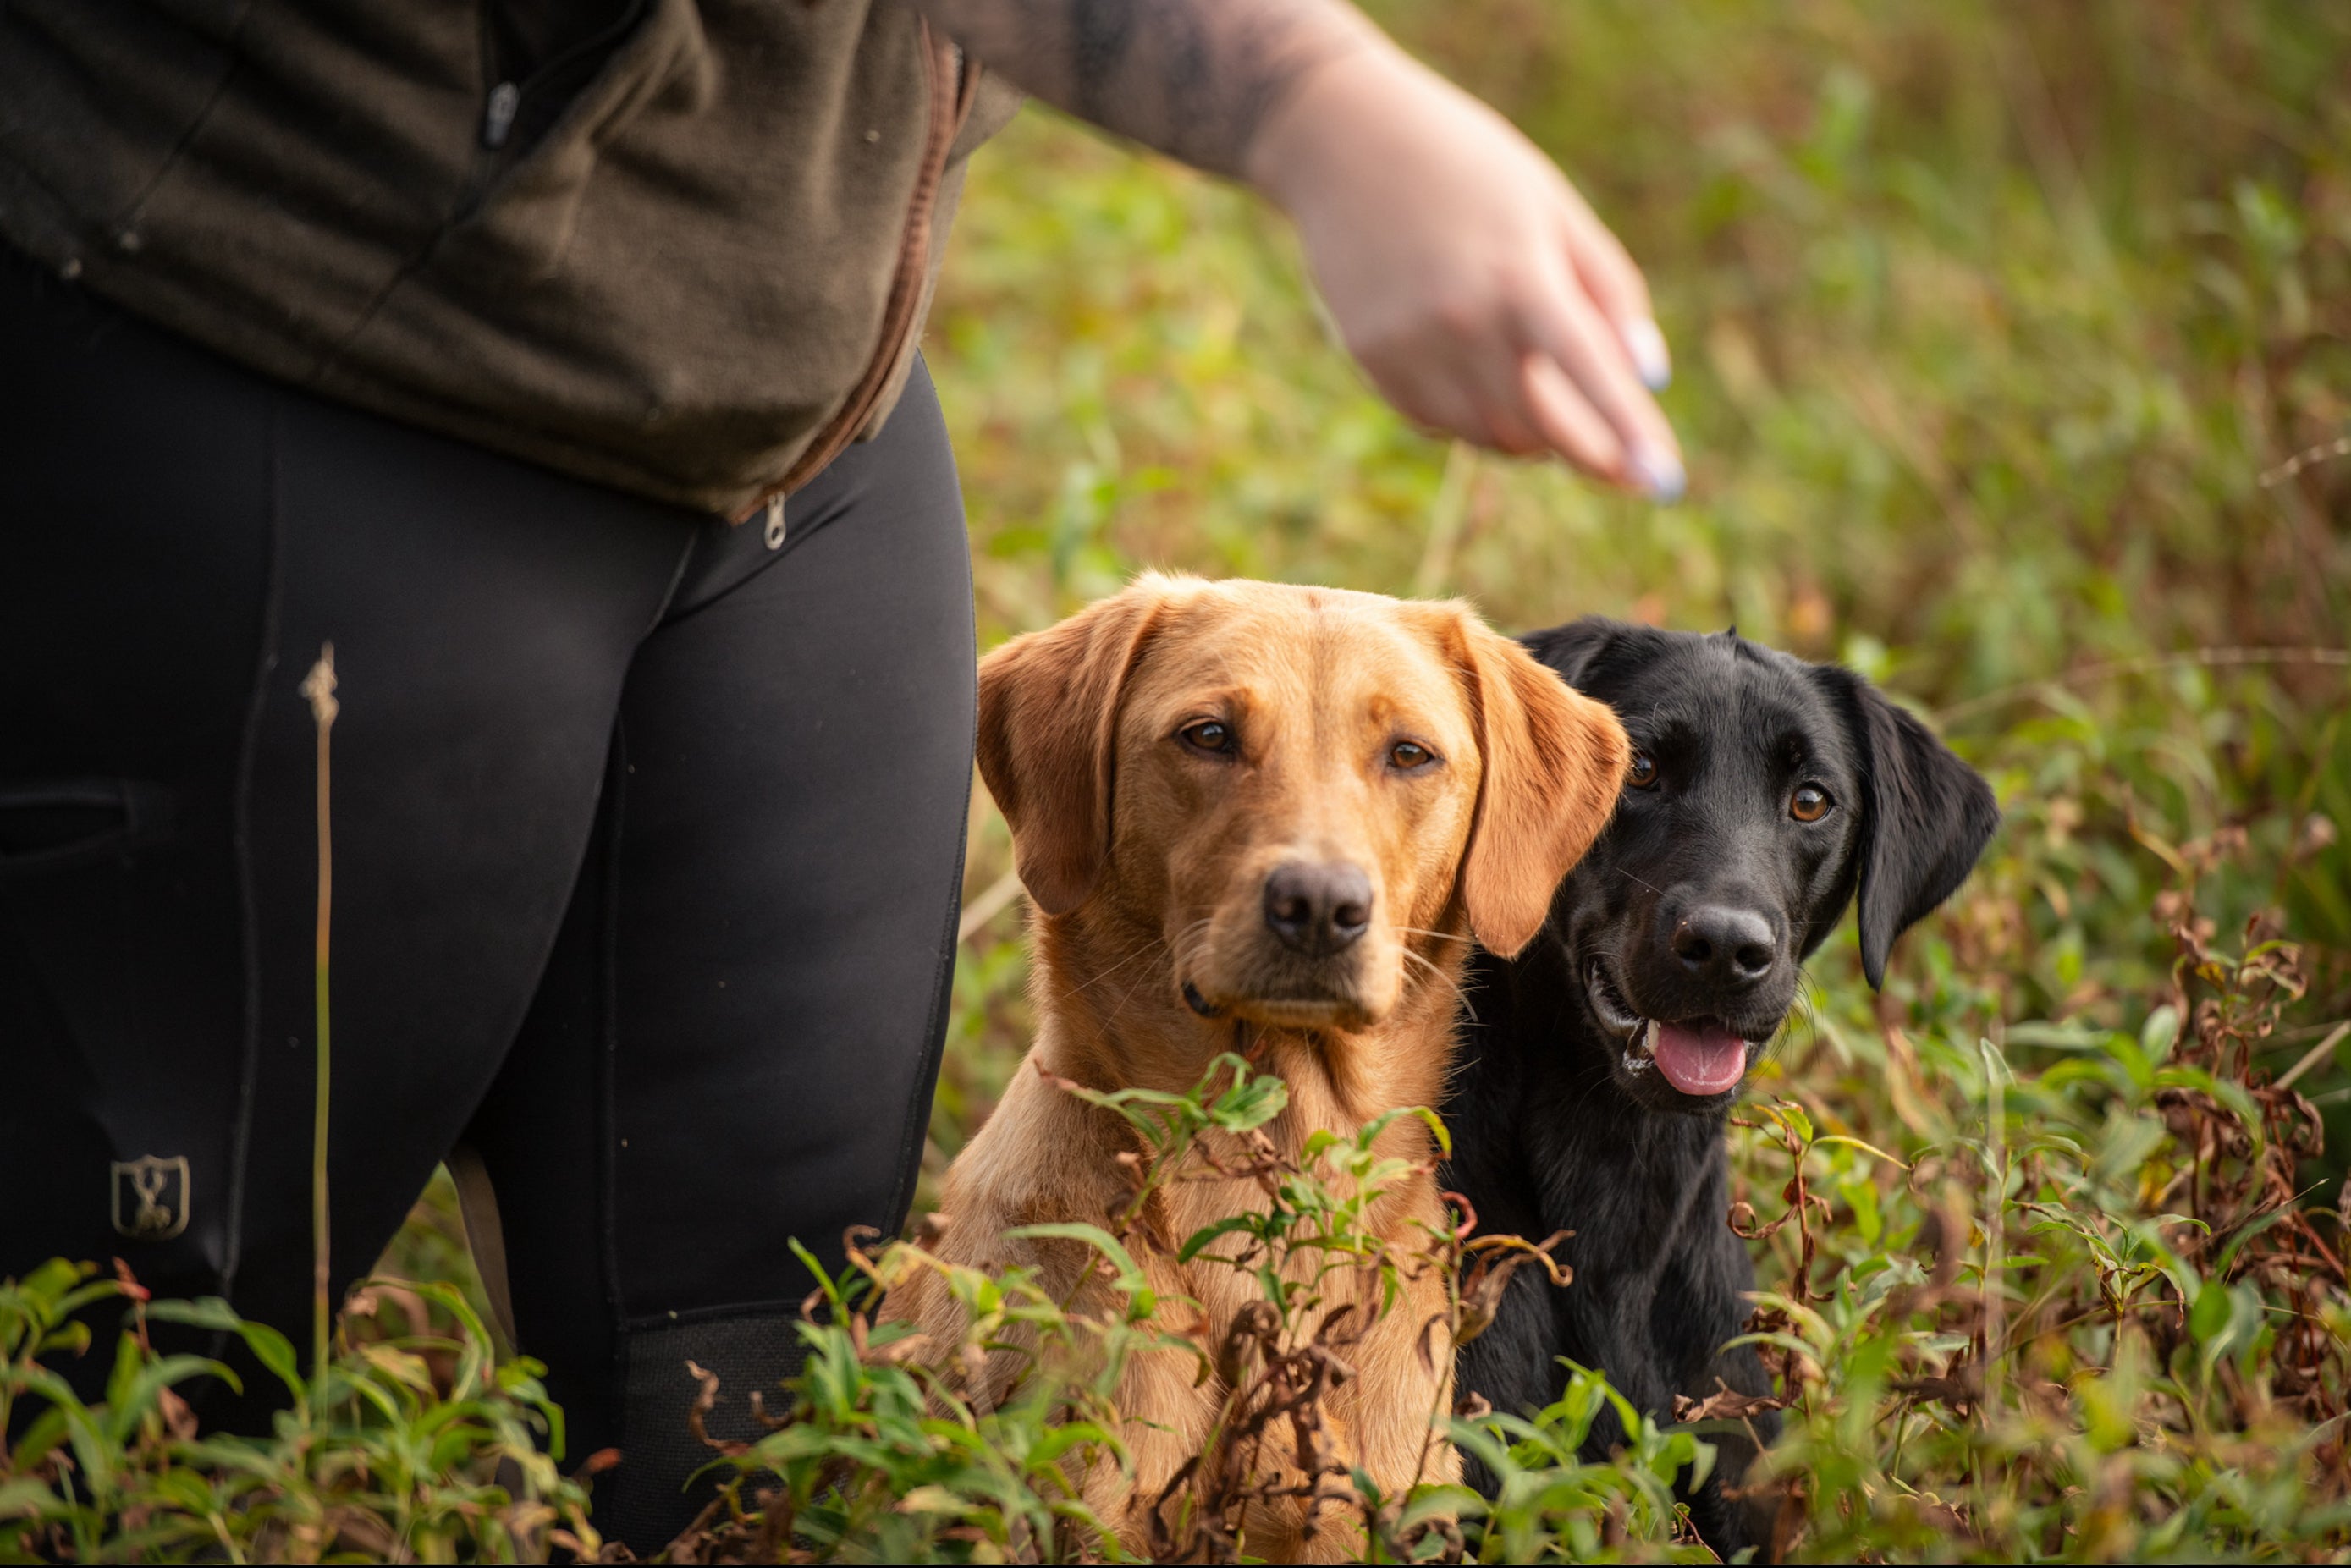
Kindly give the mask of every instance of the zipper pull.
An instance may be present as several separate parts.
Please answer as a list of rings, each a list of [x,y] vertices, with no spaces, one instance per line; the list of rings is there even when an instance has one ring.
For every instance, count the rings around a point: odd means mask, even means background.
[[[765,546],[771,551],[780,548],[786,538],[785,497],[779,495],[770,498],[767,503],[764,538]]]
[[[481,141],[486,149],[495,151],[502,148],[508,139],[521,99],[521,89],[513,81],[502,81],[495,86],[488,96],[481,132]]]

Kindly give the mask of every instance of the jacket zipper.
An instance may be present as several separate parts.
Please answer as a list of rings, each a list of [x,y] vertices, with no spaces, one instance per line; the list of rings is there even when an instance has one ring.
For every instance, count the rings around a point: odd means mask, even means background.
[[[821,469],[847,446],[875,409],[915,328],[930,248],[930,228],[949,152],[970,112],[980,68],[964,60],[956,46],[934,34],[927,19],[918,19],[925,56],[929,110],[925,147],[873,360],[841,407],[777,483],[764,489],[733,519],[738,524],[767,511],[773,517],[783,498]]]
[[[485,150],[500,151],[505,146],[521,101],[521,89],[515,81],[498,82],[488,94],[481,132],[481,141]]]
[[[533,89],[590,54],[612,49],[643,17],[645,9],[643,0],[635,0],[602,30],[559,51],[518,79],[501,79],[494,85],[486,99],[479,135],[483,148],[493,152],[505,149],[524,100]]]

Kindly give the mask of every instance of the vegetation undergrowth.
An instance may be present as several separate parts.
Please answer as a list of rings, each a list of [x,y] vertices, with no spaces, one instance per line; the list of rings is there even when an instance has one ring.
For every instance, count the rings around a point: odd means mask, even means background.
[[[559,1552],[591,1557],[601,1545],[588,1520],[586,1487],[560,1472],[563,1425],[528,1359],[497,1360],[482,1321],[456,1290],[444,1284],[369,1281],[343,1305],[343,1328],[329,1362],[306,1379],[291,1342],[276,1329],[238,1320],[225,1301],[152,1301],[134,1279],[59,1260],[0,1286],[0,1430],[13,1414],[33,1413],[0,1461],[0,1561],[532,1562]],[[202,1432],[181,1387],[208,1376],[237,1383],[232,1367],[205,1356],[160,1352],[149,1332],[156,1322],[236,1337],[284,1387],[287,1403],[265,1437]],[[91,1310],[119,1300],[126,1310],[101,1399],[85,1403],[57,1370],[64,1359],[105,1352],[92,1343]]]
[[[807,1359],[781,1390],[737,1390],[769,1430],[755,1442],[707,1437],[721,1492],[668,1553],[674,1562],[1123,1561],[1122,1536],[1156,1560],[1248,1562],[1252,1502],[1307,1495],[1352,1555],[1389,1562],[1708,1561],[1674,1495],[1716,1462],[1712,1437],[1773,1406],[1788,1427],[1744,1479],[1782,1558],[2113,1561],[2248,1555],[2335,1560],[2351,1550],[2351,1296],[2341,1218],[2303,1182],[2323,1124],[2297,1084],[2335,1038],[2276,1073],[2260,1064],[2308,995],[2303,950],[2258,915],[2222,939],[2197,892],[2247,846],[2235,833],[2166,849],[2180,871],[2154,905],[2176,956],[2130,1030],[2046,1023],[1970,1036],[1963,998],[1878,1030],[1901,1137],[1871,1142],[1809,1094],[1761,1094],[1738,1120],[1740,1197],[1723,1220],[1763,1248],[1768,1267],[1749,1331],[1774,1374],[1773,1396],[1687,1398],[1663,1425],[1629,1407],[1597,1372],[1573,1368],[1563,1399],[1540,1415],[1431,1410],[1431,1425],[1499,1478],[1494,1500],[1432,1481],[1387,1497],[1334,1457],[1321,1406],[1402,1273],[1431,1269],[1454,1284],[1426,1350],[1444,1356],[1481,1330],[1510,1272],[1530,1264],[1576,1288],[1537,1243],[1437,1229],[1400,1253],[1364,1227],[1366,1206],[1413,1167],[1374,1148],[1389,1118],[1285,1160],[1259,1131],[1287,1103],[1282,1082],[1228,1054],[1187,1094],[1064,1088],[1126,1118],[1148,1149],[1129,1166],[1131,1198],[1101,1220],[1035,1229],[1090,1247],[1117,1308],[1089,1315],[1018,1269],[996,1275],[946,1263],[915,1239],[851,1249],[841,1271],[801,1251],[820,1284],[800,1327]],[[506,1561],[599,1553],[582,1485],[557,1472],[562,1427],[527,1360],[496,1365],[480,1320],[453,1287],[370,1284],[346,1310],[342,1353],[307,1383],[283,1334],[233,1319],[224,1302],[148,1302],[135,1282],[57,1263],[0,1293],[1,1398],[47,1404],[0,1467],[0,1543],[10,1556],[320,1560],[339,1554]],[[1224,1393],[1214,1436],[1135,1520],[1098,1519],[1083,1497],[1087,1470],[1128,1462],[1113,1390],[1130,1356],[1183,1356]],[[229,1369],[152,1347],[150,1320],[240,1333],[292,1400],[268,1439],[201,1436],[173,1385]],[[1145,1248],[1245,1271],[1259,1294],[1220,1337],[1189,1301],[1155,1297],[1134,1259]],[[1157,1233],[1151,1197],[1170,1182],[1240,1175],[1258,1184],[1265,1207],[1180,1239]],[[872,1316],[884,1291],[918,1269],[940,1271],[969,1314],[961,1343],[933,1345]],[[77,1309],[112,1294],[131,1304],[104,1401],[83,1406],[47,1363],[89,1348]],[[1582,1451],[1593,1417],[1613,1403],[1631,1438],[1605,1458]],[[983,1363],[1019,1359],[1003,1398],[976,1397]],[[716,1375],[685,1367],[703,1383],[695,1428],[723,1393]],[[360,1331],[397,1312],[407,1332]]]
[[[2282,1070],[2266,1065],[2308,1002],[2307,954],[2262,913],[2221,935],[2205,900],[2226,871],[2254,869],[2244,833],[2158,848],[2177,870],[2148,915],[2173,959],[2130,1010],[2129,1028],[2024,1021],[1980,1032],[1970,995],[1955,988],[1869,1017],[1894,1125],[1861,1137],[1837,1108],[1795,1085],[1792,1061],[1736,1122],[1740,1197],[1725,1218],[1764,1253],[1752,1334],[1774,1373],[1774,1396],[1687,1399],[1664,1426],[1628,1408],[1596,1372],[1573,1368],[1564,1398],[1541,1414],[1431,1413],[1500,1480],[1495,1500],[1437,1485],[1387,1499],[1332,1467],[1317,1434],[1316,1398],[1344,1368],[1349,1333],[1316,1291],[1285,1285],[1285,1264],[1305,1249],[1323,1270],[1439,1268],[1458,1283],[1436,1344],[1474,1336],[1511,1268],[1552,1265],[1534,1243],[1467,1243],[1449,1231],[1397,1258],[1353,1223],[1367,1193],[1401,1172],[1374,1163],[1370,1131],[1289,1166],[1255,1145],[1267,1207],[1237,1225],[1264,1311],[1213,1343],[1188,1302],[1152,1301],[1129,1250],[1152,1245],[1201,1257],[1217,1235],[1161,1239],[1139,1222],[1154,1186],[1199,1170],[1208,1128],[1245,1135],[1280,1109],[1282,1085],[1228,1057],[1190,1095],[1089,1095],[1127,1114],[1155,1153],[1134,1170],[1134,1201],[1101,1225],[1060,1228],[1092,1246],[1124,1309],[1109,1320],[1071,1313],[1020,1270],[998,1278],[948,1267],[912,1240],[857,1252],[803,1330],[810,1359],[761,1442],[717,1445],[730,1484],[681,1551],[698,1560],[1115,1560],[1119,1543],[1078,1499],[1085,1467],[1121,1462],[1120,1415],[1108,1399],[1123,1355],[1187,1354],[1228,1393],[1220,1435],[1153,1510],[1149,1547],[1158,1560],[1247,1561],[1246,1502],[1277,1486],[1308,1486],[1330,1502],[1326,1522],[1375,1561],[1708,1561],[1673,1494],[1715,1462],[1710,1438],[1769,1406],[1783,1409],[1786,1432],[1746,1479],[1748,1497],[1774,1520],[1774,1554],[1798,1560],[2095,1561],[2262,1556],[2337,1561],[2351,1549],[2351,1297],[2340,1216],[2306,1177],[2324,1136],[2318,1110],[2297,1086],[2340,1040],[2332,1028]],[[869,1316],[880,1290],[912,1269],[946,1270],[973,1315],[962,1346],[913,1345]],[[1007,1350],[1016,1322],[1045,1346],[1002,1405],[972,1405],[960,1369]],[[1595,1414],[1612,1401],[1633,1437],[1604,1460],[1581,1451]],[[1809,1030],[1816,1054],[1851,1046],[1858,1031],[1817,997]],[[2331,841],[2314,821],[2288,850],[2306,858]]]
[[[1388,1496],[1333,1452],[1322,1400],[1353,1375],[1347,1355],[1382,1312],[1395,1309],[1398,1279],[1426,1270],[1454,1284],[1444,1320],[1426,1325],[1426,1354],[1445,1356],[1482,1329],[1510,1273],[1529,1262],[1567,1277],[1537,1245],[1505,1238],[1466,1239],[1467,1225],[1433,1231],[1401,1251],[1366,1227],[1376,1197],[1417,1167],[1374,1149],[1381,1132],[1400,1115],[1426,1117],[1443,1146],[1443,1125],[1425,1108],[1389,1113],[1346,1139],[1321,1134],[1292,1161],[1259,1131],[1288,1103],[1283,1081],[1227,1054],[1189,1093],[1061,1088],[1124,1116],[1150,1151],[1129,1166],[1132,1197],[1102,1224],[1040,1225],[1022,1233],[1084,1242],[1121,1306],[1113,1316],[1074,1312],[1022,1268],[994,1274],[946,1263],[913,1240],[850,1255],[850,1270],[821,1284],[826,1312],[803,1326],[810,1359],[770,1436],[756,1443],[715,1443],[733,1476],[686,1548],[711,1560],[1122,1561],[1121,1521],[1096,1518],[1080,1496],[1091,1466],[1125,1466],[1124,1419],[1111,1397],[1129,1356],[1172,1354],[1223,1392],[1209,1439],[1156,1497],[1141,1498],[1126,1537],[1156,1561],[1249,1562],[1251,1504],[1281,1496],[1314,1499],[1316,1530],[1380,1561],[1458,1561],[1487,1536],[1488,1504],[1464,1487],[1426,1482]],[[1648,1423],[1587,1374],[1562,1406],[1535,1420],[1460,1421],[1432,1408],[1429,1431],[1471,1442],[1510,1480],[1503,1511],[1520,1534],[1598,1540],[1593,1521],[1612,1512],[1667,1536],[1678,1519],[1672,1478],[1700,1457],[1698,1438]],[[1155,1298],[1134,1256],[1144,1249],[1244,1272],[1259,1293],[1217,1336],[1195,1301]],[[940,1271],[969,1314],[960,1345],[928,1345],[870,1317],[884,1291],[916,1269]],[[1258,1185],[1266,1205],[1179,1239],[1157,1233],[1151,1197],[1169,1182],[1239,1176]],[[1586,1463],[1574,1452],[1603,1402],[1614,1400],[1635,1437],[1615,1462]],[[1024,1365],[1008,1396],[988,1406],[972,1396],[981,1363],[1009,1354]]]
[[[2301,951],[2262,914],[2221,938],[2193,896],[2199,874],[2243,845],[2232,835],[2177,849],[2183,881],[2156,901],[2177,958],[2133,1029],[2018,1024],[1995,1040],[1930,1022],[1883,1028],[1889,1094],[1917,1118],[1893,1151],[1837,1131],[1845,1118],[1780,1099],[1749,1118],[1740,1171],[1750,1192],[1776,1184],[1780,1212],[1759,1226],[1750,1202],[1734,1204],[1733,1225],[1773,1244],[1782,1284],[1761,1293],[1752,1332],[1789,1406],[1789,1427],[1752,1484],[1778,1493],[1778,1545],[1813,1561],[1890,1555],[2025,1561],[2339,1555],[2351,1545],[2346,1418],[2351,1408],[2351,1313],[2341,1214],[2304,1176],[2323,1141],[2319,1112],[2284,1074],[2257,1065],[2307,994]]]

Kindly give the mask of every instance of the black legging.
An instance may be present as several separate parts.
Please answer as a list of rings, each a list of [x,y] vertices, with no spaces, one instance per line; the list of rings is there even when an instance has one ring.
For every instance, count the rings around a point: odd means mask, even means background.
[[[709,1455],[687,1436],[688,1358],[721,1374],[727,1415],[798,1363],[790,1323],[810,1284],[787,1239],[835,1258],[848,1225],[896,1228],[911,1198],[950,993],[974,722],[973,621],[960,497],[934,393],[919,371],[886,429],[791,497],[780,546],[760,517],[738,528],[575,481],[261,380],[5,259],[0,267],[0,1275],[51,1257],[120,1258],[161,1292],[222,1294],[307,1343],[313,1049],[314,728],[299,685],[324,642],[334,643],[331,1197],[337,1291],[371,1265],[439,1161],[462,1141],[480,1150],[502,1210],[521,1348],[544,1360],[570,1422],[570,1458],[617,1443],[627,1458],[600,1489],[599,1521],[646,1550],[692,1513],[676,1488]]]

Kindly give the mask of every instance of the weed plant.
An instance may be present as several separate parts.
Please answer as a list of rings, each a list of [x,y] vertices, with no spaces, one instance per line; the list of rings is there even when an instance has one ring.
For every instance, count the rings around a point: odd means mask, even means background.
[[[1564,1398],[1534,1415],[1430,1411],[1432,1433],[1467,1448],[1499,1479],[1490,1503],[1457,1485],[1385,1495],[1334,1458],[1320,1406],[1406,1271],[1433,1270],[1454,1285],[1427,1353],[1448,1356],[1487,1322],[1514,1269],[1534,1264],[1572,1291],[1573,1278],[1526,1240],[1466,1239],[1466,1222],[1398,1253],[1364,1228],[1374,1196],[1413,1168],[1374,1149],[1384,1117],[1350,1139],[1317,1138],[1294,1163],[1257,1132],[1286,1105],[1286,1086],[1240,1056],[1222,1057],[1186,1095],[1061,1087],[1126,1118],[1148,1150],[1130,1168],[1132,1198],[1101,1223],[1036,1227],[1029,1234],[1088,1246],[1118,1306],[1092,1316],[1049,1294],[1022,1269],[998,1275],[950,1265],[910,1239],[851,1258],[810,1306],[804,1369],[780,1391],[738,1390],[770,1429],[756,1443],[707,1438],[700,1420],[722,1394],[715,1375],[702,1381],[695,1424],[724,1483],[704,1517],[671,1547],[675,1561],[1116,1561],[1121,1529],[1084,1501],[1086,1471],[1126,1462],[1113,1393],[1127,1358],[1176,1355],[1224,1396],[1210,1441],[1158,1496],[1142,1500],[1143,1542],[1161,1560],[1247,1561],[1252,1505],[1280,1495],[1315,1500],[1320,1529],[1376,1561],[1706,1560],[1674,1495],[1716,1460],[1709,1440],[1768,1406],[1784,1411],[1788,1429],[1747,1478],[1747,1495],[1773,1517],[1775,1555],[1821,1561],[1899,1558],[2025,1562],[2275,1556],[2333,1560],[2351,1548],[2351,1293],[2338,1214],[2308,1199],[2300,1167],[2323,1137],[2317,1108],[2295,1086],[2339,1030],[2275,1076],[2257,1065],[2308,995],[2300,946],[2256,916],[2223,943],[2195,894],[2247,848],[2241,833],[2172,848],[2182,879],[2155,902],[2176,957],[2134,1031],[2078,1025],[2015,1026],[2005,1043],[1970,1029],[1966,998],[1876,1021],[1899,1137],[1859,1137],[1817,1096],[1760,1095],[1738,1124],[1740,1196],[1724,1218],[1764,1253],[1766,1281],[1749,1333],[1774,1372],[1775,1394],[1685,1400],[1666,1427],[1632,1410],[1596,1372],[1573,1367]],[[479,1319],[454,1288],[374,1282],[346,1307],[342,1354],[306,1384],[288,1341],[217,1303],[150,1303],[129,1279],[55,1263],[0,1293],[0,1419],[26,1397],[46,1402],[0,1469],[0,1552],[87,1560],[212,1556],[316,1561],[337,1553],[516,1560],[598,1549],[579,1481],[564,1479],[559,1414],[545,1402],[536,1366],[498,1364]],[[287,1387],[291,1405],[267,1440],[201,1436],[173,1385],[232,1375],[195,1356],[157,1354],[146,1335],[151,1318],[238,1333]],[[1195,1302],[1159,1299],[1144,1283],[1142,1248],[1243,1270],[1259,1301],[1212,1338]],[[1152,1196],[1171,1181],[1240,1175],[1257,1181],[1264,1207],[1178,1241],[1151,1225]],[[105,1400],[82,1406],[47,1362],[89,1349],[76,1310],[110,1294],[131,1304]],[[969,1315],[954,1346],[872,1319],[881,1292],[915,1270],[937,1270]],[[1630,1437],[1607,1460],[1582,1452],[1593,1416],[1612,1403]],[[991,1404],[973,1393],[991,1358],[1017,1358],[1010,1392]]]
[[[1396,1249],[1364,1226],[1375,1197],[1406,1175],[1434,1170],[1377,1153],[1378,1135],[1400,1115],[1426,1117],[1443,1148],[1443,1124],[1424,1108],[1390,1113],[1346,1138],[1320,1134],[1292,1160],[1259,1131],[1288,1103],[1283,1082],[1228,1053],[1188,1094],[1060,1087],[1127,1119],[1145,1149],[1130,1167],[1131,1197],[1102,1223],[1032,1226],[1019,1234],[1083,1243],[1120,1306],[1092,1317],[1050,1297],[1025,1268],[994,1274],[945,1262],[914,1241],[893,1243],[873,1260],[852,1249],[849,1276],[822,1283],[824,1311],[802,1327],[810,1359],[770,1436],[756,1443],[714,1443],[732,1476],[684,1549],[726,1561],[1119,1561],[1123,1521],[1097,1518],[1081,1497],[1088,1469],[1128,1463],[1113,1392],[1129,1357],[1174,1354],[1222,1394],[1217,1416],[1200,1451],[1157,1495],[1135,1499],[1141,1543],[1155,1561],[1248,1562],[1254,1506],[1279,1498],[1310,1499],[1316,1535],[1383,1561],[1458,1561],[1486,1536],[1487,1503],[1463,1487],[1423,1481],[1390,1496],[1335,1455],[1322,1406],[1353,1374],[1347,1356],[1411,1275],[1430,1270],[1452,1285],[1444,1317],[1425,1326],[1424,1354],[1447,1356],[1483,1328],[1510,1274],[1531,1261],[1568,1279],[1540,1247],[1510,1238],[1467,1239],[1466,1223]],[[1452,1421],[1442,1408],[1429,1411],[1431,1453],[1441,1434],[1474,1445],[1508,1480],[1503,1512],[1527,1542],[1598,1540],[1598,1521],[1612,1518],[1665,1539],[1680,1524],[1673,1478],[1701,1457],[1699,1439],[1640,1418],[1594,1375],[1582,1374],[1563,1404],[1535,1420]],[[1134,1254],[1146,1249],[1243,1271],[1259,1290],[1220,1338],[1210,1333],[1197,1302],[1155,1298]],[[940,1271],[969,1315],[960,1345],[931,1345],[869,1315],[884,1291],[917,1269]],[[1172,1182],[1240,1177],[1258,1185],[1266,1205],[1176,1239],[1153,1225],[1153,1196]],[[1615,1463],[1585,1463],[1575,1449],[1607,1401],[1635,1437]],[[1008,1355],[1020,1364],[1008,1396],[990,1406],[974,1396],[983,1364]]]
[[[561,1472],[563,1426],[528,1359],[496,1360],[482,1321],[451,1286],[371,1281],[347,1301],[334,1354],[309,1378],[300,1373],[293,1343],[273,1328],[238,1320],[224,1301],[152,1301],[133,1279],[58,1261],[0,1286],[0,1429],[19,1406],[36,1411],[0,1461],[0,1561],[545,1562],[553,1551],[592,1557],[601,1545],[587,1521],[586,1486]],[[180,1388],[206,1375],[236,1381],[233,1369],[198,1355],[159,1354],[149,1334],[154,1322],[237,1336],[286,1390],[287,1405],[262,1437],[202,1432]],[[127,1308],[102,1400],[86,1405],[55,1369],[62,1357],[94,1354],[89,1311],[111,1300]]]
[[[1499,1478],[1494,1500],[1434,1484],[1386,1498],[1330,1460],[1316,1403],[1345,1368],[1351,1327],[1317,1288],[1286,1284],[1299,1256],[1320,1260],[1311,1274],[1437,1269],[1458,1283],[1432,1347],[1473,1338],[1511,1270],[1536,1263],[1575,1288],[1534,1243],[1437,1234],[1398,1257],[1362,1230],[1365,1197],[1403,1172],[1372,1155],[1373,1128],[1288,1165],[1249,1143],[1266,1209],[1176,1243],[1138,1222],[1160,1184],[1237,1168],[1211,1153],[1212,1129],[1244,1137],[1281,1109],[1282,1085],[1228,1056],[1190,1095],[1080,1093],[1128,1117],[1153,1152],[1134,1172],[1134,1200],[1102,1225],[1048,1228],[1092,1247],[1123,1311],[1102,1320],[1068,1312],[1019,1270],[1000,1277],[949,1267],[911,1241],[853,1260],[804,1329],[810,1360],[768,1438],[715,1447],[734,1479],[683,1550],[708,1560],[1101,1560],[1119,1544],[1079,1499],[1085,1469],[1123,1460],[1113,1389],[1124,1356],[1187,1354],[1226,1396],[1217,1434],[1149,1511],[1149,1553],[1157,1560],[1248,1561],[1248,1503],[1282,1490],[1323,1500],[1323,1526],[1376,1561],[1708,1561],[1674,1493],[1716,1462],[1711,1441],[1771,1407],[1787,1428],[1746,1479],[1746,1497],[1772,1521],[1773,1554],[1795,1560],[2111,1561],[2275,1557],[2335,1561],[2351,1549],[2351,1305],[2339,1217],[2301,1182],[2323,1136],[2318,1109],[2295,1087],[2335,1030],[2278,1075],[2258,1065],[2308,998],[2304,950],[2257,916],[2222,940],[2196,895],[2249,847],[2233,833],[2169,849],[2181,873],[2151,911],[2175,956],[2126,1030],[2042,1023],[1984,1035],[1963,993],[1870,1022],[1895,1124],[1873,1142],[1812,1092],[1763,1092],[1738,1120],[1738,1196],[1724,1221],[1757,1244],[1767,1281],[1748,1331],[1773,1373],[1774,1395],[1685,1399],[1666,1426],[1631,1410],[1595,1371],[1573,1367],[1563,1399],[1538,1415],[1432,1411],[1433,1424]],[[1152,1301],[1130,1249],[1158,1246],[1195,1259],[1235,1233],[1261,1299],[1219,1344],[1188,1302]],[[920,1268],[945,1270],[972,1316],[962,1345],[921,1345],[871,1323],[878,1290]],[[971,1401],[967,1368],[1014,1354],[1028,1372],[993,1409]],[[1595,1415],[1613,1403],[1630,1437],[1605,1463],[1581,1452]],[[1852,1038],[1816,998],[1815,1040]]]

